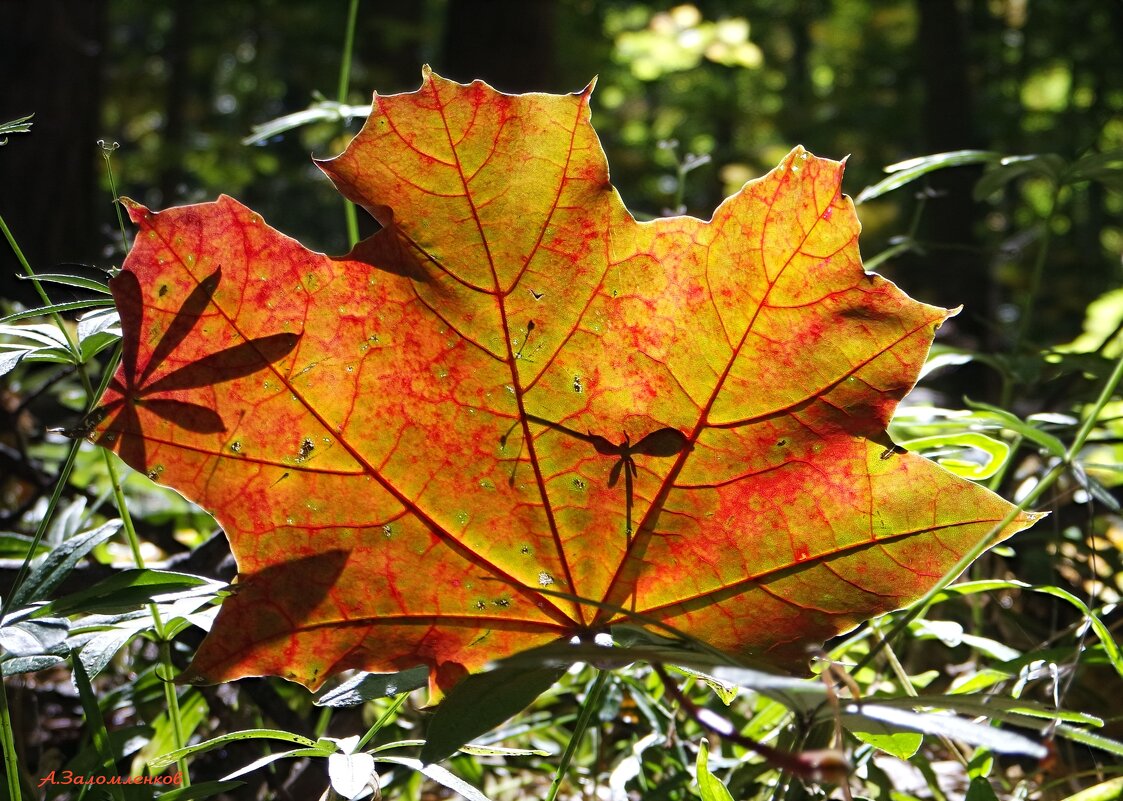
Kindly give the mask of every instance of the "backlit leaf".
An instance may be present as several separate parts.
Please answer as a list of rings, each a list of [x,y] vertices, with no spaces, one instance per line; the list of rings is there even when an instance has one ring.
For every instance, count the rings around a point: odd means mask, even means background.
[[[177,489],[215,514],[231,541],[240,575],[185,678],[211,682],[269,673],[314,687],[345,668],[385,673],[427,664],[436,693],[492,660],[564,637],[590,638],[636,613],[731,653],[798,666],[807,646],[917,598],[1011,508],[996,496],[894,446],[884,431],[894,407],[913,384],[945,310],[913,301],[891,283],[861,269],[853,204],[841,193],[842,165],[795,148],[777,168],[723,203],[708,222],[684,216],[636,223],[610,184],[605,157],[589,121],[590,89],[568,96],[500,94],[482,83],[458,85],[426,72],[418,92],[376,98],[367,124],[341,156],[320,164],[344,195],[367,209],[384,227],[342,259],[312,253],[231,198],[157,213],[126,203],[139,234],[112,288],[121,319],[123,361],[90,425],[95,439],[150,476]],[[1024,514],[1003,535],[1030,525]]]

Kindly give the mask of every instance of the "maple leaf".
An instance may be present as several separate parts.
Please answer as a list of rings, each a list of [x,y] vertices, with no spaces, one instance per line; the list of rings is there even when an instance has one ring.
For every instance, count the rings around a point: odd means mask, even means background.
[[[807,646],[919,597],[1011,509],[1001,498],[893,445],[884,431],[897,402],[911,387],[946,311],[911,300],[892,284],[861,269],[854,206],[840,191],[842,165],[795,148],[776,169],[723,203],[708,222],[684,216],[636,223],[609,182],[605,158],[589,120],[590,89],[572,96],[502,95],[482,83],[457,85],[426,72],[418,92],[375,98],[370,120],[341,156],[320,164],[344,195],[365,207],[384,227],[343,259],[312,253],[230,198],[156,213],[127,203],[140,234],[113,286],[125,334],[124,365],[106,393],[93,433],[97,441],[215,514],[238,561],[238,580],[185,677],[199,682],[278,674],[316,689],[330,674],[349,668],[386,672],[426,664],[436,693],[495,658],[563,637],[591,635],[638,612],[733,654],[797,663]],[[1025,513],[1002,533],[1009,536],[1035,519]]]

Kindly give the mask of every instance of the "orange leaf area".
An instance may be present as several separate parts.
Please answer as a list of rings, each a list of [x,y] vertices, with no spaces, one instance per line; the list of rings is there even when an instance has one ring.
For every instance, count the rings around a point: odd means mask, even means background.
[[[774,170],[724,202],[707,222],[684,216],[636,223],[610,184],[605,157],[589,121],[589,90],[570,96],[500,94],[482,83],[458,85],[426,72],[420,90],[376,99],[370,119],[341,156],[320,164],[344,195],[367,209],[384,227],[343,259],[312,253],[230,198],[156,213],[128,204],[140,233],[113,288],[124,326],[124,361],[97,414],[95,440],[212,512],[226,531],[238,563],[238,580],[185,677],[198,682],[277,674],[316,689],[329,675],[351,667],[379,673],[428,664],[437,692],[494,659],[563,637],[588,636],[638,613],[736,655],[797,664],[808,646],[917,598],[1009,512],[1005,500],[891,444],[884,430],[897,403],[911,387],[946,311],[911,300],[894,285],[861,269],[855,209],[840,191],[842,165],[795,148]],[[1003,533],[1010,535],[1034,520],[1025,514]]]

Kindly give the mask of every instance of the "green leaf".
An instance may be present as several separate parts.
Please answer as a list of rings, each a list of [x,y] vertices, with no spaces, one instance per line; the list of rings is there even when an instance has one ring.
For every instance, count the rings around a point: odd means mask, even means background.
[[[1123,797],[1123,777],[1117,777],[1080,791],[1067,797],[1064,801],[1114,801]]]
[[[0,532],[0,559],[23,559],[27,557],[31,546],[34,541],[32,537],[12,532]],[[32,556],[38,556],[50,550],[48,546],[40,542]]]
[[[154,769],[159,769],[176,762],[181,758],[210,750],[227,743],[250,739],[260,739],[277,740],[294,743],[311,748],[316,746],[315,742],[300,735],[277,729],[260,729],[243,730],[222,735],[200,743],[182,748],[162,755],[152,760],[148,765]]]
[[[109,299],[93,299],[89,300],[74,301],[49,305],[11,314],[0,319],[0,324],[5,324],[22,320],[46,316],[51,314],[93,308],[113,308],[113,301]]]
[[[89,362],[92,358],[105,349],[117,343],[120,339],[120,335],[112,332],[100,332],[81,340],[79,344],[81,361],[83,364]]]
[[[1081,611],[1100,640],[1106,656],[1119,675],[1123,678],[1123,655],[1110,629],[1104,624],[1102,619],[1079,598],[1066,590],[1049,585],[1031,585],[1017,580],[986,580],[959,584],[948,588],[936,596],[936,600],[956,595],[964,595],[1003,589],[1015,589],[1046,594],[1066,601]]]
[[[730,705],[737,696],[739,688],[735,685],[728,684],[707,673],[691,668],[669,664],[668,669],[703,682],[717,695],[726,706]]]
[[[51,655],[38,655],[36,656],[18,657],[4,660],[1,665],[4,677],[8,676],[39,671],[55,667],[65,661],[62,657]]]
[[[232,780],[251,773],[274,762],[284,759],[297,758],[324,758],[335,752],[333,748],[327,750],[324,746],[316,745],[315,746],[290,750],[268,754],[224,776],[222,780]]]
[[[994,763],[994,756],[989,750],[982,748],[978,748],[972,756],[967,766],[968,775],[972,778],[984,778],[989,777],[993,769]]]
[[[708,743],[704,737],[700,742],[696,762],[696,771],[700,794],[703,801],[734,801],[729,791],[710,771],[708,767]]]
[[[718,680],[755,691],[782,704],[790,709],[798,711],[809,711],[821,708],[827,699],[827,691],[820,679],[807,680],[769,674],[759,671],[737,667],[717,666],[710,671]]]
[[[242,140],[242,144],[247,145],[262,144],[273,138],[296,128],[316,123],[329,122],[337,123],[355,118],[367,117],[371,112],[371,106],[353,106],[325,100],[319,100],[303,110],[279,117],[262,124],[253,126],[253,133]]]
[[[899,759],[907,760],[916,754],[923,742],[923,734],[905,731],[897,731],[876,721],[868,720],[847,729],[855,738]]]
[[[57,655],[58,650],[63,644],[69,631],[69,622],[59,618],[44,618],[37,620],[23,620],[5,625],[0,630],[0,644],[5,656],[9,655],[15,657],[49,655]]]
[[[988,417],[995,420],[1004,428],[1020,435],[1038,444],[1054,457],[1063,458],[1067,449],[1060,439],[1022,420],[1015,415],[998,407],[969,399],[965,399],[966,405],[973,410],[981,413],[984,418]]]
[[[1102,181],[1123,175],[1123,148],[1117,148],[1105,152],[1088,154],[1080,158],[1072,164],[1069,173],[1069,182],[1074,182],[1082,180],[1097,180]]]
[[[19,349],[0,352],[0,377],[13,370],[31,350],[27,348],[21,348]]]
[[[907,708],[920,706],[953,711],[970,716],[1014,723],[1023,726],[1035,726],[1039,720],[1057,720],[1101,727],[1105,724],[1101,718],[1085,713],[1060,709],[1028,699],[986,694],[937,694],[875,699],[878,704]]]
[[[911,451],[920,452],[928,458],[932,459],[949,471],[972,480],[979,481],[992,477],[1002,468],[1010,454],[1010,445],[977,432],[962,431],[953,433],[923,437],[900,442],[901,446]],[[986,459],[982,463],[965,459],[961,455],[964,449],[983,454]]]
[[[106,295],[110,295],[109,285],[105,282],[74,275],[62,274],[39,274],[32,276],[17,274],[17,278],[21,280],[36,281],[42,283],[50,283],[69,286],[84,289]]]
[[[78,652],[79,658],[91,678],[96,677],[109,663],[115,654],[140,632],[152,625],[151,617],[131,621],[126,625],[116,626],[105,631],[99,632],[88,639],[82,644]]]
[[[846,704],[841,716],[846,729],[868,729],[870,720],[881,723],[891,729],[902,729],[943,736],[969,744],[986,747],[998,753],[1022,754],[1042,759],[1047,753],[1042,745],[1024,736],[988,725],[978,724],[957,716],[934,712],[917,712],[880,704]]]
[[[1020,652],[994,640],[966,633],[960,623],[953,621],[925,619],[910,621],[909,628],[918,639],[938,639],[949,647],[969,646],[1000,661],[1010,661],[1021,656]]]
[[[446,769],[436,764],[426,764],[420,760],[402,757],[383,756],[377,757],[377,761],[396,764],[416,770],[442,786],[447,788],[471,801],[490,801],[487,796],[477,789],[456,776]]]
[[[77,563],[95,547],[115,534],[121,526],[121,520],[112,520],[100,526],[74,536],[62,542],[49,552],[32,570],[25,581],[14,592],[11,599],[11,608],[18,609],[34,601],[45,600],[73,569]]]
[[[0,325],[0,335],[29,340],[43,346],[52,347],[67,347],[67,339],[54,324],[26,324],[21,326],[11,325]]]
[[[979,163],[996,163],[1001,159],[1001,155],[992,151],[961,150],[919,157],[894,164],[885,168],[885,172],[892,174],[874,185],[863,190],[854,201],[857,205],[890,192],[936,170]]]
[[[490,745],[465,745],[460,747],[459,752],[479,756],[551,756],[550,752],[543,749],[513,748]],[[425,743],[421,740],[419,744]]]
[[[55,348],[39,348],[34,350],[28,351],[24,357],[24,361],[32,362],[66,364],[76,364],[76,359],[74,353],[67,347],[59,347]]]
[[[494,728],[527,707],[540,695],[555,684],[566,671],[567,667],[517,668],[501,666],[492,670],[470,676],[457,685],[439,705],[428,726],[426,743],[419,756],[426,765],[438,762],[452,755],[463,745]]]
[[[186,596],[199,594],[199,588],[206,586],[211,593],[222,585],[197,576],[181,573],[148,569],[126,569],[96,583],[92,586],[55,600],[36,610],[31,617],[37,618],[48,615],[65,616],[79,613],[88,614],[114,614],[137,608],[159,598],[164,601]]]
[[[6,145],[8,135],[12,134],[29,133],[31,130],[33,113],[7,122],[0,123],[0,146]]]
[[[999,801],[991,784],[986,778],[977,777],[972,779],[965,797],[965,801]]]
[[[975,200],[982,201],[987,199],[1010,182],[1025,176],[1035,175],[1047,178],[1055,184],[1059,184],[1066,169],[1066,162],[1055,154],[1036,154],[1032,155],[1005,157],[996,165],[985,173],[975,186],[973,196]]]
[[[1116,740],[1063,723],[1054,728],[1057,735],[1066,739],[1092,747],[1123,757],[1123,743]]]
[[[321,693],[314,702],[317,706],[334,708],[356,706],[371,700],[393,696],[403,692],[409,692],[425,687],[428,682],[428,667],[421,666],[389,674],[379,674],[363,673],[356,675],[333,689]]]

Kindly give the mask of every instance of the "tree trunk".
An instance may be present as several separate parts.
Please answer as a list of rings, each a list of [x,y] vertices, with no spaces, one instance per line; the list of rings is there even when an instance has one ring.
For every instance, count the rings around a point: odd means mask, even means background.
[[[464,82],[480,78],[504,92],[548,91],[553,89],[555,66],[554,52],[555,0],[449,0],[443,58],[439,64],[434,64],[437,72],[451,79]]]
[[[66,261],[88,261],[99,255],[99,223],[113,218],[109,198],[97,195],[98,135],[106,3],[102,0],[56,0],[52,2],[0,1],[0,75],[4,75],[4,90],[0,95],[0,123],[34,112],[32,133],[13,136],[0,151],[0,211],[33,268],[45,272]],[[0,243],[0,295],[27,303],[39,302],[29,283],[16,281],[12,276],[23,271],[6,243]]]
[[[972,200],[973,185],[980,173],[978,168],[957,168],[932,173],[928,183],[937,195],[928,201],[921,237],[936,247],[924,261],[938,279],[932,282],[936,302],[949,307],[965,305],[965,313],[949,323],[964,340],[961,344],[985,347],[986,321],[990,316],[987,303],[989,282],[985,257],[979,252],[974,230],[978,210]],[[919,16],[918,44],[919,68],[924,94],[922,115],[925,153],[935,153],[976,147],[977,140],[974,130],[967,54],[965,50],[965,22],[954,0],[917,0]]]

